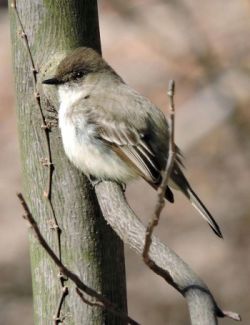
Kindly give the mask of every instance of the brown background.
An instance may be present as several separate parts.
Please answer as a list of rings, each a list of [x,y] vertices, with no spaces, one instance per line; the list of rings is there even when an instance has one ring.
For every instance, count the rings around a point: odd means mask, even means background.
[[[100,5],[100,25],[104,56],[129,84],[147,96],[167,113],[166,87],[169,79],[174,78],[177,83],[176,105],[177,109],[177,130],[176,141],[186,155],[187,175],[194,187],[214,214],[224,233],[225,240],[218,240],[181,194],[176,193],[176,205],[166,205],[157,233],[161,239],[173,248],[206,282],[223,308],[239,312],[243,318],[242,324],[250,324],[249,259],[250,200],[249,195],[250,137],[250,82],[249,78],[250,60],[249,32],[250,28],[250,1],[219,0],[203,1],[180,0],[176,1],[142,0],[135,1],[107,0]],[[20,167],[15,116],[8,19],[7,10],[0,8],[0,141],[1,149],[0,172],[0,310],[0,324],[32,324],[32,304],[26,224],[21,218],[22,212],[14,194],[21,190]],[[188,315],[184,299],[161,279],[154,275],[143,265],[139,257],[126,248],[129,307],[130,315],[143,324],[188,324]],[[130,185],[127,192],[128,200],[146,223],[154,207],[155,195],[144,182]],[[233,321],[224,319],[220,324],[229,324]]]

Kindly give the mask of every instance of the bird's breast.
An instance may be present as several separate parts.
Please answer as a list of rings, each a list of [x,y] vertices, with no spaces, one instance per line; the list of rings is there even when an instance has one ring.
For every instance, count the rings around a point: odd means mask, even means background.
[[[134,171],[130,169],[126,163],[120,159],[110,146],[105,143],[97,137],[95,126],[92,124],[88,123],[87,119],[82,116],[81,119],[81,127],[79,128],[75,125],[62,107],[59,112],[59,124],[61,131],[63,145],[66,154],[72,163],[79,169],[88,175],[92,175],[98,178],[114,180],[126,183],[129,180],[137,177]]]

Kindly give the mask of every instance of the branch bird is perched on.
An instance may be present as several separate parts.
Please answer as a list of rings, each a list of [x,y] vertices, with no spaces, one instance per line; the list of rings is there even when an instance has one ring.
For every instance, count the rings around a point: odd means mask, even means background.
[[[121,183],[125,183],[136,178],[141,177],[147,181],[151,186],[157,189],[161,182],[161,173],[165,168],[168,155],[168,147],[169,131],[167,122],[162,112],[146,98],[141,95],[124,83],[120,76],[108,65],[98,53],[89,48],[82,47],[73,51],[62,60],[58,66],[54,77],[43,81],[46,85],[54,85],[58,86],[60,104],[59,115],[59,125],[61,129],[63,144],[66,154],[73,164],[87,175],[100,179],[113,180]],[[176,146],[177,155],[171,174],[171,185],[180,189],[211,227],[218,236],[222,237],[219,227],[212,216],[190,186],[181,169],[181,154]],[[165,196],[170,202],[174,201],[173,193],[168,186]]]

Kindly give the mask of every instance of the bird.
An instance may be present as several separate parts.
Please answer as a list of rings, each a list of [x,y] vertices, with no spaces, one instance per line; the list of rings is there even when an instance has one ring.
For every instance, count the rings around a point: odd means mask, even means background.
[[[167,164],[169,143],[169,126],[166,118],[162,111],[155,106],[151,101],[126,84],[123,80],[98,52],[88,46],[74,49],[63,58],[55,68],[55,73],[51,78],[41,81],[46,85],[53,85],[57,88],[59,100],[59,111],[58,116],[64,150],[70,161],[86,175],[98,180],[109,180],[124,184],[141,177],[155,189],[160,186],[162,179],[162,174]],[[170,181],[165,193],[165,198],[170,202],[174,203],[174,195],[171,188],[179,189],[207,222],[218,237],[223,237],[220,228],[211,214],[192,188],[183,172],[182,154],[179,148],[175,145],[176,154],[170,176]]]

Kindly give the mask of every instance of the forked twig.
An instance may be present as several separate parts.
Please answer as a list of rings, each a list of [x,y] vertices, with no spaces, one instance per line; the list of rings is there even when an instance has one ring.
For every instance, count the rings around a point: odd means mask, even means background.
[[[63,321],[61,314],[61,312],[62,306],[66,296],[68,295],[69,291],[68,292],[68,287],[66,286],[62,286],[61,296],[59,300],[57,310],[55,316],[53,317],[54,321],[54,324],[57,325],[60,323],[64,322]]]

